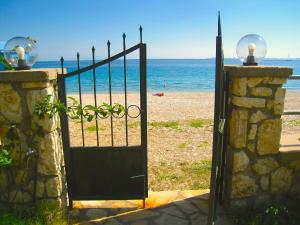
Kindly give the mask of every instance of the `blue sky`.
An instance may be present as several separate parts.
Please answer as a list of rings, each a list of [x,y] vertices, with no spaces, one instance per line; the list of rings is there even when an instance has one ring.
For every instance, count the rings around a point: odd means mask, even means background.
[[[268,46],[267,57],[287,57],[290,53],[290,57],[300,57],[300,0],[257,0],[249,1],[233,0],[229,1],[221,0],[184,0],[103,0],[0,0],[0,44],[15,36],[34,36],[38,41],[40,60],[57,60],[62,55],[67,59],[74,59],[77,51],[81,53],[82,58],[89,59],[91,46],[95,44],[97,56],[102,58],[106,56],[106,43],[109,38],[111,42],[112,54],[119,52],[122,48],[122,33],[127,32],[127,47],[138,42],[138,28],[141,23],[144,29],[144,40],[148,45],[148,58],[200,58],[213,57],[215,53],[215,40],[217,25],[217,11],[221,10],[223,38],[225,57],[235,57],[235,45],[244,34],[257,33],[264,37]]]

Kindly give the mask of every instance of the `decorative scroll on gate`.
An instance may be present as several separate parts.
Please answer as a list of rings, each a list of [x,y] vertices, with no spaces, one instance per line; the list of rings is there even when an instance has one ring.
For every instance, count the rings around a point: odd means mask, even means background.
[[[140,27],[140,43],[126,50],[126,35],[123,33],[123,51],[115,55],[111,56],[110,41],[107,42],[107,58],[98,62],[95,59],[95,47],[92,48],[92,65],[80,68],[80,56],[77,52],[77,68],[73,71],[64,74],[64,59],[61,57],[61,67],[62,71],[58,78],[59,98],[65,104],[70,104],[68,97],[72,97],[76,96],[80,105],[83,105],[85,92],[84,94],[82,83],[86,72],[90,72],[92,76],[91,82],[93,87],[90,96],[95,111],[94,120],[95,125],[94,132],[94,137],[89,139],[96,140],[96,144],[92,146],[88,145],[86,129],[88,123],[85,119],[84,110],[81,114],[79,119],[73,127],[71,126],[74,122],[69,120],[66,114],[61,115],[61,124],[63,144],[66,166],[69,201],[70,206],[72,207],[73,200],[107,200],[130,199],[145,199],[148,194],[147,155],[147,99],[146,76],[146,45],[142,41],[142,27]],[[108,90],[108,101],[107,105],[114,110],[113,95],[112,63],[119,59],[123,59],[123,71],[122,75],[123,83],[123,92],[116,93],[124,103],[124,112],[120,114],[116,113],[108,116],[96,112],[101,111],[101,105],[98,100],[103,98],[103,90],[99,90],[100,81],[100,77],[106,76],[108,80],[108,87],[103,89]],[[137,51],[139,54],[139,86],[138,90],[139,98],[139,103],[130,104],[128,100],[127,62],[126,55]],[[139,129],[139,144],[131,144],[129,136],[129,119],[138,119]],[[120,145],[116,145],[115,135],[121,128],[116,127],[116,123],[125,126],[124,137],[124,144]],[[108,120],[110,133],[109,136],[101,137],[101,121]],[[71,142],[71,136],[75,133],[82,142],[74,146]],[[70,78],[74,83],[74,79],[77,79],[77,90],[74,94],[74,84],[72,87],[72,91],[68,91]],[[99,73],[98,70],[104,67],[106,65],[106,72]],[[123,123],[117,122],[121,119],[125,122]]]

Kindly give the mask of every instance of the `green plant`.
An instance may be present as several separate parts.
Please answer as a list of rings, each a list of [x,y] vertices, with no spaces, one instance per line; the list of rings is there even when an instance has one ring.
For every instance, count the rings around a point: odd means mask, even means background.
[[[289,210],[286,206],[270,206],[264,209],[254,210],[248,210],[247,213],[243,213],[234,218],[235,221],[237,225],[291,225],[296,225],[299,223],[295,223],[300,220],[298,213],[294,213]]]
[[[137,128],[140,124],[140,122],[139,121],[135,121],[135,122],[128,123],[128,127],[131,128]]]
[[[12,162],[11,153],[10,155],[11,147],[10,145],[0,145],[0,167],[2,166],[6,166],[11,164]]]
[[[55,205],[41,204],[40,206],[36,207],[29,208],[21,210],[19,209],[8,209],[1,211],[0,212],[0,224],[3,225],[66,225],[68,224],[65,212],[56,206]]]
[[[178,147],[182,149],[187,147],[187,144],[185,143],[181,143],[181,145],[180,143]]]
[[[11,165],[13,160],[11,156],[11,151],[12,149],[15,145],[18,138],[18,136],[15,130],[16,128],[16,126],[15,125],[11,125],[6,133],[6,135],[7,143],[3,144],[5,143],[0,144],[0,167],[5,166]]]
[[[264,213],[257,215],[252,223],[254,225],[262,224],[271,225],[278,225],[285,224],[288,220],[288,211],[286,207],[281,207],[277,208],[272,206],[268,208],[267,208]]]
[[[97,130],[95,125],[89,127],[88,128],[87,126],[86,131],[91,132],[95,132]],[[98,126],[98,130],[101,131],[105,131],[105,128],[104,127],[100,127],[100,129]]]
[[[201,142],[197,147],[201,148],[202,147],[207,147],[209,143],[209,142],[205,140]]]
[[[41,120],[43,118],[48,115],[51,119],[56,113],[61,114],[64,112],[72,119],[80,119],[81,117],[85,118],[89,122],[93,120],[96,115],[101,118],[106,118],[110,116],[121,117],[125,112],[125,108],[120,103],[116,103],[112,106],[106,103],[105,102],[101,105],[97,107],[92,105],[88,105],[82,106],[74,97],[68,97],[71,102],[70,106],[66,106],[58,99],[54,99],[52,95],[47,95],[44,99],[36,104],[34,112],[38,115]]]
[[[72,119],[80,119],[81,116],[91,122],[95,117],[96,113],[100,118],[106,118],[113,115],[116,116],[122,116],[123,113],[125,113],[125,109],[122,105],[117,103],[112,106],[104,102],[101,106],[97,107],[90,105],[82,106],[75,98],[69,97],[71,104],[70,106],[66,106],[58,99],[54,99],[52,95],[47,95],[42,101],[38,102],[35,106],[34,113],[41,119],[47,117],[52,118],[56,113],[60,114],[64,112]],[[11,156],[11,150],[15,145],[18,138],[15,131],[16,126],[12,125],[7,133],[6,138],[9,143],[4,144],[0,145],[0,167],[7,166],[11,164],[13,160]],[[94,130],[94,128],[87,128],[90,130]]]
[[[189,121],[189,125],[194,128],[201,128],[207,125],[210,125],[212,123],[211,120],[205,119],[194,119]]]
[[[289,125],[298,126],[299,128],[300,124],[300,120],[298,119],[293,120],[283,121],[285,125],[286,124]]]
[[[175,164],[169,164],[165,162],[161,162],[158,166],[150,167],[150,173],[156,178],[151,180],[149,184],[150,188],[154,191],[173,190],[194,190],[203,189],[209,188],[210,183],[211,165],[211,160],[203,160],[196,162],[179,162]]]
[[[52,97],[52,95],[47,95],[42,101],[38,102],[35,106],[34,113],[39,116],[40,119],[43,119],[46,115],[50,118],[51,118],[57,113],[61,114],[63,112],[67,110],[67,108],[62,102],[58,100],[54,100]]]
[[[158,122],[150,122],[149,125],[155,127],[163,127],[167,128],[178,129],[179,127],[179,122],[177,121],[162,121]]]
[[[9,62],[3,57],[5,56],[0,55],[0,64],[3,64],[5,70],[13,70],[13,68]]]

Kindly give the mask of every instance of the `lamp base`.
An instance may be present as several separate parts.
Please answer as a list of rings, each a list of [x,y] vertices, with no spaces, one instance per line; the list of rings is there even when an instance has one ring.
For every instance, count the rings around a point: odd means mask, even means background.
[[[255,66],[259,64],[255,62],[255,57],[252,55],[248,55],[247,60],[247,61],[243,63],[243,65],[248,66]]]
[[[23,59],[19,59],[18,62],[18,67],[14,68],[17,70],[27,70],[31,69],[31,66],[28,66],[25,60]]]
[[[245,63],[244,61],[243,65],[246,66],[257,66],[259,64],[254,62],[250,63],[245,62],[247,63]]]

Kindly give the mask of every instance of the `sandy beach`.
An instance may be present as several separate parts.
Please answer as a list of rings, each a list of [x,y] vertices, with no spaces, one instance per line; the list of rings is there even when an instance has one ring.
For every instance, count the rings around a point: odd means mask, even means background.
[[[158,186],[156,181],[161,171],[159,168],[171,168],[175,170],[188,165],[211,159],[212,145],[212,137],[214,102],[214,92],[197,92],[187,93],[167,93],[162,97],[153,96],[149,92],[148,97],[148,147],[149,178],[150,188],[157,190],[172,189],[172,179],[166,179]],[[300,133],[300,116],[283,116],[283,134],[289,134]],[[140,127],[139,118],[134,119],[128,118],[129,130],[129,145],[136,145],[140,143]],[[125,118],[118,119],[114,118],[114,137],[116,146],[125,144]],[[100,145],[111,145],[111,140],[110,119],[99,120]],[[300,92],[291,92],[287,91],[285,106],[285,110],[295,110],[300,109]],[[96,139],[95,122],[84,122],[84,129],[86,144],[91,146],[96,145]],[[71,122],[71,145],[82,145],[80,122]],[[128,105],[139,105],[139,95],[136,93],[128,93]],[[88,104],[93,104],[94,99],[92,94],[83,94],[83,105]],[[124,104],[124,94],[113,94],[113,103]],[[110,101],[108,94],[97,94],[98,103]],[[182,189],[187,188],[187,184],[176,184],[177,189]],[[130,113],[137,113],[133,109]],[[200,183],[194,187],[199,188]],[[77,97],[73,94],[72,97]],[[168,173],[168,170],[163,172]]]

